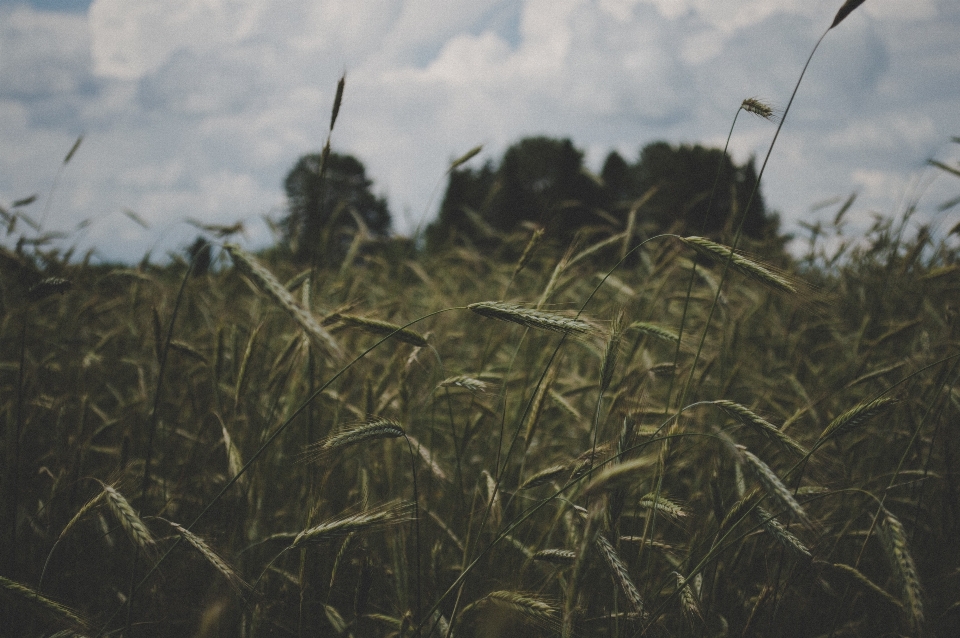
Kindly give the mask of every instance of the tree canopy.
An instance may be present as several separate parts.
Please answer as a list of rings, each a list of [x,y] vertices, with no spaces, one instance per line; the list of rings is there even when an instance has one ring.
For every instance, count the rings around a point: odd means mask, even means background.
[[[761,192],[752,195],[758,179],[752,158],[740,166],[720,149],[655,142],[644,146],[633,164],[614,151],[609,154],[598,177],[584,167],[583,154],[568,140],[531,136],[507,148],[498,166],[488,162],[479,169],[463,168],[451,171],[437,220],[427,230],[427,246],[432,250],[456,241],[482,245],[494,243],[498,234],[509,233],[530,222],[546,228],[549,235],[566,242],[579,231],[593,226],[625,227],[631,210],[636,209],[636,227],[649,234],[663,232],[694,233],[716,237],[735,231],[742,219],[744,235],[760,240],[777,234],[778,218],[767,213]]]
[[[288,174],[284,182],[288,203],[288,213],[280,222],[284,241],[291,247],[293,254],[298,260],[322,263],[340,263],[355,233],[360,232],[374,238],[386,237],[390,229],[391,218],[386,200],[372,193],[373,182],[367,177],[364,165],[352,155],[331,152],[326,159],[321,176],[322,154],[316,153],[302,156]]]

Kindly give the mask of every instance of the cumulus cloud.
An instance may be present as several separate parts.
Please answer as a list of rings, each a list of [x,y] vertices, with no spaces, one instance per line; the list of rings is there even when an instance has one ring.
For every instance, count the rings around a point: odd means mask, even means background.
[[[39,191],[49,226],[67,230],[86,217],[94,221],[77,240],[84,246],[96,246],[103,258],[137,260],[147,249],[159,254],[181,248],[196,231],[182,222],[187,216],[218,224],[246,220],[252,244],[271,241],[260,216],[283,211],[282,179],[301,154],[318,150],[323,143],[337,78],[347,72],[347,89],[333,146],[360,157],[394,212],[396,230],[408,233],[436,210],[448,161],[480,142],[493,160],[522,135],[570,136],[596,169],[611,148],[631,158],[650,140],[721,144],[740,100],[757,95],[783,108],[812,45],[829,24],[840,2],[792,0],[481,0],[462,5],[437,0],[292,2],[288,0],[95,0],[85,15],[0,5],[0,203]],[[765,176],[765,199],[789,221],[808,216],[814,202],[858,190],[858,207],[894,213],[929,156],[943,152],[944,141],[960,132],[960,82],[956,82],[960,9],[950,0],[890,0],[865,4],[825,39],[806,76]],[[742,119],[731,146],[738,161],[764,153],[774,128],[761,120]],[[43,201],[65,152],[81,132],[86,134],[82,148],[62,176],[50,202]],[[130,208],[152,225],[146,231],[121,214]]]

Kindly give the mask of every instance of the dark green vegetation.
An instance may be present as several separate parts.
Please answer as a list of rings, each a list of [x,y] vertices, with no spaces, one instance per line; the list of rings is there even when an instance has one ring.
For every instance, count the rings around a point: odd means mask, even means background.
[[[558,258],[534,246],[522,270],[463,247],[408,262],[369,254],[347,268],[300,271],[280,262],[265,265],[291,292],[270,292],[270,277],[255,269],[224,269],[185,279],[185,266],[115,270],[49,263],[46,271],[72,281],[19,285],[32,269],[30,260],[6,252],[3,280],[4,544],[3,626],[16,621],[29,636],[71,627],[91,635],[129,628],[130,635],[386,635],[453,623],[452,635],[555,635],[567,621],[578,635],[890,635],[954,635],[958,628],[958,410],[960,265],[956,248],[900,240],[900,228],[881,224],[839,268],[806,267],[815,291],[747,259],[703,261],[704,246],[663,236],[640,247],[636,265],[614,268],[630,238],[621,232]],[[315,328],[304,327],[283,303],[311,309]],[[491,298],[521,301],[524,309],[494,305],[464,307]],[[409,334],[386,335],[413,320]]]
[[[29,636],[945,636],[960,635],[960,476],[960,326],[960,252],[952,235],[910,234],[912,209],[899,220],[879,221],[865,237],[837,237],[847,205],[803,259],[788,260],[776,239],[757,234],[749,248],[779,259],[782,270],[724,245],[743,243],[738,228],[751,204],[719,194],[713,206],[739,218],[698,235],[687,220],[677,234],[650,236],[637,219],[659,206],[638,172],[636,214],[614,215],[571,239],[521,225],[494,229],[498,259],[474,237],[418,255],[404,243],[379,241],[359,225],[337,229],[344,258],[295,266],[283,248],[258,258],[222,240],[236,229],[207,227],[210,237],[193,245],[191,266],[92,267],[27,244],[0,252],[0,407],[4,414],[0,575],[0,632]],[[834,26],[860,2],[845,3]],[[12,234],[17,212],[3,211]],[[571,146],[544,141],[570,156]]]

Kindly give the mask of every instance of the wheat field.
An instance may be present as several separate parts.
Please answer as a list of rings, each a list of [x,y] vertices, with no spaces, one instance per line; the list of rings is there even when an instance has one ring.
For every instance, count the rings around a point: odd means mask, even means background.
[[[951,233],[912,232],[914,208],[895,219],[880,219],[863,237],[843,237],[840,210],[829,243],[814,239],[803,256],[731,234],[724,242],[691,234],[648,236],[641,225],[588,228],[569,246],[527,227],[505,236],[498,255],[465,247],[413,255],[396,242],[361,245],[339,267],[299,267],[272,251],[254,254],[233,243],[216,243],[212,267],[200,273],[182,259],[165,265],[95,266],[54,250],[0,250],[0,407],[4,414],[0,586],[0,633],[13,636],[564,636],[960,636],[960,323],[960,252]],[[764,104],[749,99],[738,110],[769,118]],[[828,33],[863,1],[844,3]],[[330,127],[340,107],[341,81]]]

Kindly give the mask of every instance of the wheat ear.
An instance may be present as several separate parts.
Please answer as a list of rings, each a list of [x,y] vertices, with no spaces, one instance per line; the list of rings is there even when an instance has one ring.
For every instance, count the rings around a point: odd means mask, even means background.
[[[780,479],[769,466],[742,445],[736,445],[737,450],[758,479],[766,492],[791,511],[796,518],[804,525],[809,528],[813,527],[812,523],[806,513]]]
[[[149,555],[155,547],[156,543],[150,531],[124,496],[112,486],[103,484],[104,491],[108,506],[132,543]]]
[[[712,403],[740,421],[756,430],[785,449],[801,457],[806,456],[809,452],[801,444],[775,426],[741,404],[726,400],[716,400]]]
[[[469,310],[486,317],[515,323],[532,328],[537,328],[567,334],[586,334],[593,331],[592,326],[585,321],[546,311],[529,309],[518,305],[492,301],[474,303],[467,306]]]
[[[794,294],[798,292],[796,286],[788,278],[771,267],[760,263],[726,246],[717,243],[703,237],[692,236],[683,238],[682,241],[704,255],[717,259],[729,260],[730,267],[745,276],[777,290]]]
[[[872,401],[862,402],[835,418],[822,432],[817,443],[818,447],[834,436],[838,436],[861,426],[873,417],[886,411],[898,403],[899,399],[891,397],[882,397]]]
[[[607,540],[603,534],[598,534],[595,542],[611,573],[620,586],[635,612],[645,619],[646,613],[640,593],[630,577],[627,567],[611,543]]]
[[[164,521],[180,534],[183,539],[201,553],[208,562],[223,575],[234,590],[242,596],[250,587],[236,571],[198,536],[184,527],[174,522],[164,519],[159,519]]]
[[[550,602],[530,594],[511,591],[494,591],[465,607],[460,615],[461,619],[470,611],[490,605],[515,613],[523,622],[545,628],[555,628],[558,624],[558,615],[557,610]]]
[[[59,623],[84,629],[88,628],[88,622],[80,613],[67,606],[55,601],[20,583],[0,576],[0,589],[17,598],[24,600],[37,608],[48,617]]]
[[[364,422],[351,425],[306,448],[300,458],[307,461],[317,460],[329,453],[340,448],[368,441],[386,438],[395,438],[405,436],[405,432],[401,426],[393,421],[382,417],[374,417]]]
[[[571,550],[559,549],[546,549],[534,552],[533,559],[535,560],[563,565],[572,565],[576,559],[576,552]]]
[[[910,552],[907,533],[901,522],[887,509],[883,507],[883,521],[881,527],[881,538],[893,568],[901,585],[906,610],[909,615],[908,620],[914,632],[919,634],[924,620],[922,597],[922,590],[913,559]]]
[[[351,533],[359,533],[380,529],[412,520],[410,514],[413,504],[409,502],[394,502],[366,511],[329,520],[302,531],[295,537],[294,541],[287,549],[292,549],[307,544],[319,543],[333,537],[342,536]]]
[[[330,333],[321,326],[312,315],[297,302],[290,293],[276,278],[273,274],[251,255],[235,244],[227,243],[224,247],[233,260],[236,267],[254,283],[260,291],[264,293],[289,314],[301,327],[308,334],[320,345],[324,347],[337,356],[341,356],[341,349]]]

